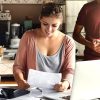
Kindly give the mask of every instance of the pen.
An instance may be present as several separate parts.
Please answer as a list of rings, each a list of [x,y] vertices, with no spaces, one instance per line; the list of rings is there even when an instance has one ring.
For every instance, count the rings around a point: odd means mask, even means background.
[[[65,100],[70,100],[70,96],[62,96],[64,97],[59,97]]]
[[[40,91],[41,93],[42,91],[42,89],[41,89],[37,87],[36,89]]]

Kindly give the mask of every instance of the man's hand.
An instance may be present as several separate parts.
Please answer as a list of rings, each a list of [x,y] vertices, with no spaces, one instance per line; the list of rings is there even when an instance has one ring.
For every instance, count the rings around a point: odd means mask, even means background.
[[[57,84],[54,86],[54,90],[56,90],[58,92],[62,92],[68,89],[69,86],[69,82],[68,81],[65,81],[61,82]]]
[[[93,39],[91,43],[91,44],[90,48],[95,51],[95,52],[100,53],[100,40],[98,39]]]

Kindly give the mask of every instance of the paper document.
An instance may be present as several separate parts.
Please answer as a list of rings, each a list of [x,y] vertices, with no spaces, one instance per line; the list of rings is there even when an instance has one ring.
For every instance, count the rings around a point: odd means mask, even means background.
[[[43,95],[42,93],[43,97],[54,100],[64,100],[66,99],[61,99],[66,96],[70,96],[71,94],[71,90],[69,90],[62,92],[57,92],[53,90],[49,90],[43,89]]]
[[[61,81],[61,73],[56,73],[44,72],[31,69],[29,69],[28,80],[27,81],[32,89],[32,87],[46,88],[53,88],[53,86]]]
[[[43,97],[48,99],[45,100],[49,99],[54,100],[63,100],[62,97],[69,96],[71,94],[71,90],[69,90],[62,92],[56,92],[55,90],[51,89],[45,89],[47,88],[39,90],[35,89],[30,89],[30,93],[29,94],[30,96],[34,96],[36,98],[43,98]]]
[[[61,81],[61,73],[52,73],[39,71],[31,69],[29,69],[28,79],[27,82],[28,82],[30,86],[29,91],[30,89],[30,93],[27,94],[13,99],[11,100],[25,100],[23,99],[28,100],[41,100],[41,98],[47,98],[46,100],[50,100],[48,99],[55,100],[63,100],[62,97],[65,96],[70,95],[70,91],[58,92],[56,92],[53,88],[53,86]],[[44,100],[46,99],[42,99]]]
[[[62,92],[57,92],[53,90],[47,89],[49,90],[43,89],[42,92],[39,91],[35,89],[30,89],[30,93],[25,95],[21,96],[11,99],[6,99],[8,100],[45,100],[46,97],[46,100],[67,100],[62,98],[62,97],[67,96],[69,96],[71,91],[70,90]],[[42,98],[43,98],[44,99],[42,99]]]

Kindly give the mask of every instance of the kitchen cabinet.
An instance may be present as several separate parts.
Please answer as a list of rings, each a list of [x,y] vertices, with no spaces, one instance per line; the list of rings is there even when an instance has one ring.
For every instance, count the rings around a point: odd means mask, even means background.
[[[4,10],[9,9],[10,13],[11,11],[12,18],[12,22],[20,22],[24,19],[26,15],[33,16],[33,15],[35,11],[38,10],[40,10],[41,6],[41,4],[43,4],[45,2],[52,2],[50,1],[57,3],[57,4],[61,4],[63,6],[64,10],[65,10],[66,0],[0,0],[0,11],[2,12]],[[36,17],[32,20],[36,22],[37,21],[37,17]],[[38,16],[39,15],[37,11],[35,15]],[[64,19],[65,17],[65,12],[64,13]],[[18,13],[22,11],[23,13]],[[23,12],[24,10],[27,12]],[[20,9],[19,11],[17,10]],[[36,10],[34,10],[35,8]],[[32,11],[33,13],[31,13]]]

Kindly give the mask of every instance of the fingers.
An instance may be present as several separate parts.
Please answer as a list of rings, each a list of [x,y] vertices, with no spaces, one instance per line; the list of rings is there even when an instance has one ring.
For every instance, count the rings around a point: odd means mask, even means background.
[[[94,45],[98,46],[99,44],[100,46],[100,40],[98,39],[93,39],[93,41],[92,41]]]
[[[27,84],[22,84],[24,85],[19,85],[19,89],[23,89],[24,90],[29,88],[30,86]]]
[[[31,86],[25,81],[22,81],[18,83],[19,90],[20,89],[27,89]]]
[[[55,90],[58,92],[62,92],[66,90],[67,88],[62,82],[58,84],[57,83],[54,87],[54,91]]]
[[[91,49],[98,53],[100,53],[100,40],[96,39],[93,39],[91,46]]]
[[[54,90],[56,90],[58,92],[63,92],[64,90],[64,89],[61,84],[57,84],[54,86]]]

